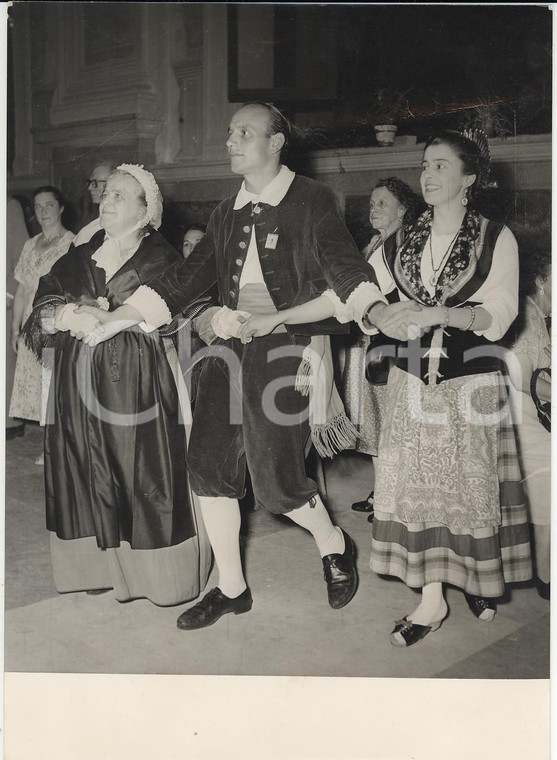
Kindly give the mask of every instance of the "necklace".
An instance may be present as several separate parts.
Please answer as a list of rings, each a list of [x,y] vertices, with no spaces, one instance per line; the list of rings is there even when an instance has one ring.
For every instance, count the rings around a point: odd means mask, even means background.
[[[53,241],[61,236],[62,232],[60,231],[59,231],[51,237],[47,237],[44,232],[42,232],[42,236],[44,241],[47,243],[53,242]]]
[[[431,239],[432,241],[433,229],[430,233],[429,240],[429,248],[431,265],[433,272],[429,279],[430,286],[435,286],[437,282],[441,269],[448,258],[453,247],[461,228],[459,228],[452,239],[437,268],[435,267],[433,258],[432,245]]]

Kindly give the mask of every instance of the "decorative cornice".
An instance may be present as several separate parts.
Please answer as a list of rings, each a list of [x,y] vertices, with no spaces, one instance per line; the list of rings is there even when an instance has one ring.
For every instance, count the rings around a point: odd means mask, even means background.
[[[423,152],[423,145],[415,146],[399,146],[395,145],[391,148],[377,147],[315,151],[309,154],[309,164],[315,175],[335,173],[411,169],[417,168],[420,164]],[[498,138],[490,140],[490,149],[493,163],[508,162],[518,163],[551,161],[551,135],[523,135],[506,139]]]
[[[312,176],[343,173],[396,171],[403,169],[417,169],[421,161],[424,146],[398,146],[391,148],[377,148],[379,147],[315,151],[308,154],[308,161]],[[551,135],[524,135],[504,140],[497,138],[490,141],[490,148],[493,162],[519,164],[545,162],[549,168],[551,160]],[[155,167],[156,176],[163,182],[178,181],[182,180],[187,176],[188,181],[208,179],[230,179],[231,175],[229,160],[223,157],[222,161],[193,161]]]

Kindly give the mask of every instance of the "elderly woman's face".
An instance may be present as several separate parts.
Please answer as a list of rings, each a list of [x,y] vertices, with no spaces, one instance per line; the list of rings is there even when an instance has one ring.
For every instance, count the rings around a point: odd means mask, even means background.
[[[51,192],[41,192],[34,198],[34,208],[35,216],[42,228],[52,228],[59,222],[63,209],[55,197]]]
[[[373,190],[371,195],[370,202],[369,221],[374,229],[380,231],[383,235],[393,232],[401,226],[404,215],[406,209],[390,191],[384,187],[378,187]]]
[[[131,175],[123,174],[114,174],[108,179],[106,187],[101,197],[100,206],[100,224],[110,235],[118,237],[129,231],[146,216],[147,207],[143,199],[143,192],[140,184]]]

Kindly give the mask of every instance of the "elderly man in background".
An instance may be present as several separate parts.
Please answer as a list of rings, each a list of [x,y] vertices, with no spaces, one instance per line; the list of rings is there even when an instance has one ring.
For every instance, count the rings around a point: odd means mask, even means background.
[[[116,168],[116,164],[109,161],[105,161],[95,166],[87,181],[87,186],[95,214],[95,218],[81,229],[78,233],[74,241],[74,246],[77,247],[89,241],[95,233],[101,229],[99,214],[99,206],[108,178]]]

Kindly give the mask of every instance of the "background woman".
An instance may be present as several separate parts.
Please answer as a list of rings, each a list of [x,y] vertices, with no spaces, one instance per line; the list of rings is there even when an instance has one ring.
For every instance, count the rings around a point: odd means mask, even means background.
[[[13,304],[11,330],[11,347],[17,357],[14,380],[9,412],[10,417],[39,421],[43,420],[42,388],[43,388],[41,364],[20,338],[21,328],[31,313],[33,302],[40,278],[50,271],[53,264],[66,253],[74,237],[73,233],[64,228],[61,217],[64,210],[64,203],[60,192],[53,186],[44,186],[36,189],[33,194],[35,216],[41,227],[42,232],[25,242],[13,275],[18,283]],[[43,464],[43,453],[36,460],[37,464]]]
[[[534,243],[521,248],[520,260],[521,310],[517,323],[517,333],[511,349],[518,364],[509,363],[509,373],[511,381],[510,393],[519,445],[519,453],[534,541],[536,581],[538,592],[542,598],[549,600],[550,595],[551,449],[551,434],[539,420],[536,406],[532,397],[532,379],[536,370],[551,368],[551,341],[546,319],[551,316],[551,254],[549,244],[543,245]],[[534,392],[542,403],[551,401],[551,382],[540,373],[534,380]]]
[[[116,309],[129,294],[181,258],[156,230],[161,222],[162,200],[153,175],[136,165],[122,165],[109,177],[100,202],[101,231],[59,261],[48,276],[41,279],[35,303],[33,336],[38,337],[40,320],[50,331],[54,322],[59,331],[48,337],[56,352],[54,383],[54,422],[46,427],[46,504],[55,585],[59,592],[113,588],[119,602],[143,596],[160,605],[178,604],[197,596],[205,583],[210,565],[210,549],[188,483],[186,467],[186,436],[183,421],[188,422],[187,393],[180,382],[181,408],[175,383],[182,381],[173,352],[169,360],[157,332],[152,336],[147,325],[120,334],[92,350],[71,336],[83,333],[91,316],[74,314],[75,302]]]
[[[377,382],[368,382],[365,371],[367,354],[371,341],[370,335],[363,335],[358,329],[358,337],[350,342],[345,351],[345,362],[342,383],[342,395],[347,413],[360,434],[356,444],[356,451],[373,456],[377,455],[382,406],[384,399],[386,378],[377,378]],[[372,239],[362,252],[368,262],[372,265],[386,255],[390,255],[402,241],[403,226],[413,223],[418,213],[419,199],[406,183],[394,176],[378,181],[371,193],[369,211],[369,220],[374,232]],[[373,490],[366,499],[353,505],[353,510],[373,513]],[[389,298],[399,300],[389,278],[381,284],[383,291]],[[390,363],[386,360],[374,364],[376,369]],[[379,336],[378,345],[389,342],[385,336]]]
[[[496,613],[492,598],[502,595],[505,582],[529,580],[531,571],[528,529],[513,431],[504,405],[507,399],[500,372],[502,362],[494,342],[500,340],[516,317],[518,306],[518,259],[516,242],[510,230],[481,216],[474,208],[475,190],[485,184],[488,168],[485,139],[483,155],[477,143],[456,132],[447,132],[427,141],[422,163],[421,188],[430,209],[421,215],[398,250],[392,266],[386,261],[376,270],[382,282],[389,275],[401,298],[416,302],[420,311],[395,315],[393,324],[413,331],[412,324],[423,334],[422,340],[409,340],[405,357],[399,357],[389,375],[386,413],[382,423],[375,487],[375,515],[372,540],[371,567],[376,573],[400,577],[409,587],[422,589],[421,601],[413,612],[397,622],[390,643],[401,647],[413,645],[439,626],[449,611],[443,595],[443,582],[463,589],[474,615],[489,622]]]

